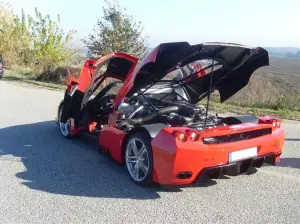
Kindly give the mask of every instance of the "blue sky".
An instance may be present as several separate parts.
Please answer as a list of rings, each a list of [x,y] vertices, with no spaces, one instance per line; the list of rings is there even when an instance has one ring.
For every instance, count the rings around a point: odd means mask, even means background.
[[[142,21],[144,28],[144,33],[150,37],[149,44],[153,47],[161,42],[180,41],[188,41],[191,43],[197,43],[205,41],[211,41],[234,42],[254,46],[300,47],[300,1],[298,0],[233,0],[172,0],[153,0],[149,1],[137,0],[119,0],[120,4],[126,7],[128,12],[138,20]],[[11,3],[16,12],[20,12],[22,7],[28,15],[33,13],[35,5],[43,13],[53,16],[60,14],[63,27],[66,29],[78,30],[78,39],[85,36],[92,31],[93,27],[96,23],[96,18],[102,16],[102,6],[105,5],[104,0],[90,0],[86,1],[72,0],[5,0]]]

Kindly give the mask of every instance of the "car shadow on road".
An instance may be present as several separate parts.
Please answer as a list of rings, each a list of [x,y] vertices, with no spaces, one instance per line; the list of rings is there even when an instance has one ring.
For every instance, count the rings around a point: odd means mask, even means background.
[[[300,158],[294,158],[284,157],[286,158],[281,158],[279,164],[278,162],[278,166],[282,167],[286,167],[300,169]]]
[[[15,162],[21,161],[24,165],[26,170],[15,175],[25,181],[22,183],[32,189],[57,194],[77,196],[115,198],[150,199],[155,199],[160,198],[159,191],[165,191],[180,192],[181,188],[168,188],[155,185],[151,187],[142,187],[135,184],[131,181],[124,167],[113,162],[99,153],[97,146],[97,139],[89,136],[85,136],[79,139],[65,139],[60,133],[56,122],[52,121],[28,124],[9,127],[0,129],[0,159]],[[197,185],[199,187],[204,187],[217,184],[213,181]]]
[[[286,138],[285,140],[287,141],[300,142],[300,139],[298,138]]]

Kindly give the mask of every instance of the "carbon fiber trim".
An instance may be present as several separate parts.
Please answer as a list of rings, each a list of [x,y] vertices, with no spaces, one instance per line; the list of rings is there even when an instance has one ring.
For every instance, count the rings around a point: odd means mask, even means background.
[[[259,168],[265,163],[273,165],[275,165],[275,160],[276,156],[275,153],[272,153],[256,157],[251,159],[243,160],[238,162],[216,166],[204,168],[200,173],[197,179],[197,182],[202,182],[200,181],[204,178],[217,179],[222,175],[234,176],[245,173],[250,169],[248,168]]]

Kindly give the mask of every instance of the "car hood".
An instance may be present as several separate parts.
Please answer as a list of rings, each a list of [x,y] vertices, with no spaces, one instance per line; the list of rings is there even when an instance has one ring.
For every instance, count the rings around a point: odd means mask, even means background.
[[[138,64],[130,77],[128,77],[128,84],[124,93],[129,96],[137,92],[141,89],[159,82],[170,72],[176,69],[182,69],[187,66],[191,66],[195,61],[203,61],[208,60],[213,61],[214,68],[218,66],[218,69],[212,72],[211,68],[199,71],[181,79],[178,83],[186,90],[191,103],[196,103],[208,94],[211,81],[211,90],[218,90],[220,94],[220,101],[224,102],[248,84],[250,78],[254,71],[260,67],[269,65],[269,61],[268,52],[264,49],[259,47],[253,48],[242,45],[223,43],[204,43],[196,45],[191,45],[186,42],[177,42],[173,43],[167,43],[161,44],[154,49]]]

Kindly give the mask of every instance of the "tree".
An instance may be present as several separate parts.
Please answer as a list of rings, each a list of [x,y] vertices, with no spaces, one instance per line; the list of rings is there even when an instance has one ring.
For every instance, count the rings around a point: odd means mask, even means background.
[[[0,2],[0,31],[1,29],[0,36],[0,54],[2,54],[5,59],[6,63],[4,64],[7,66],[11,66],[13,62],[17,60],[18,58],[18,53],[17,51],[19,43],[20,37],[15,35],[16,33],[17,27],[15,23],[17,17],[15,16],[11,7],[11,5]]]
[[[131,15],[126,14],[126,9],[122,10],[119,4],[116,0],[114,5],[109,2],[110,1],[105,0],[108,6],[103,8],[103,15],[102,19],[97,18],[97,23],[94,29],[94,34],[91,34],[85,39],[83,41],[89,49],[89,55],[93,57],[97,57],[102,56],[109,53],[117,51],[131,54],[141,58],[147,53],[147,42],[148,36],[144,37],[142,34],[143,28],[142,30],[141,22],[136,22]]]
[[[35,61],[44,69],[53,67],[61,64],[62,63],[67,64],[72,57],[76,51],[76,49],[69,48],[68,46],[72,40],[72,37],[75,31],[70,31],[66,34],[60,26],[60,15],[57,16],[57,21],[53,21],[49,15],[44,16],[35,7],[35,18],[28,16],[28,25],[27,30],[32,39],[33,49],[33,56]]]
[[[72,31],[65,33],[61,27],[59,16],[58,16],[57,21],[52,20],[49,15],[43,16],[35,7],[35,16],[26,16],[23,10],[20,17],[14,14],[11,5],[0,2],[0,54],[2,54],[6,62],[6,66],[12,67],[13,65],[34,67],[39,70],[47,68],[57,67],[57,66],[70,64],[73,60],[77,49],[70,46],[74,32]]]

